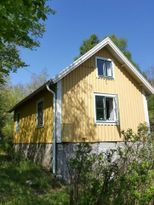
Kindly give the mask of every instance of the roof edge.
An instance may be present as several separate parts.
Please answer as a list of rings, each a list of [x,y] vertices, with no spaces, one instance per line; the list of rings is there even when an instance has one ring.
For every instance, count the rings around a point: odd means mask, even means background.
[[[46,82],[38,88],[31,93],[25,97],[11,108],[12,109],[8,110],[8,112],[12,112],[13,111],[22,104],[33,97],[34,96],[44,89],[48,83],[53,83],[52,80],[49,80]]]
[[[145,78],[137,69],[127,58],[121,51],[113,42],[109,37],[107,37],[99,43],[94,47],[87,52],[67,67],[65,68],[55,76],[54,75],[53,82],[56,83],[63,78],[72,71],[88,59],[96,53],[101,49],[107,45],[109,45],[119,57],[135,75],[142,83],[143,85],[149,93],[154,94],[154,89],[152,86]]]

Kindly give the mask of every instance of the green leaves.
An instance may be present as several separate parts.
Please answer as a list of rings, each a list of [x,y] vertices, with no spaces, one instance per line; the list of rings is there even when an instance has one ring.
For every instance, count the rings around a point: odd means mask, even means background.
[[[54,11],[47,5],[47,0],[1,0],[0,3],[0,60],[0,83],[4,83],[4,78],[9,75],[10,71],[14,71],[18,68],[26,66],[20,57],[19,47],[23,47],[25,48],[32,49],[39,46],[39,38],[42,37],[43,33],[45,29],[44,23],[47,18],[48,14],[52,13],[53,15]]]
[[[84,40],[81,46],[80,47],[80,53],[78,57],[75,57],[75,60],[86,53],[88,51],[94,47],[94,46],[98,44],[100,40],[98,38],[95,34],[92,34],[88,39]]]
[[[101,204],[110,205],[149,205],[151,201],[152,203],[154,191],[154,163],[153,159],[154,149],[152,140],[152,136],[148,135],[148,130],[145,124],[140,124],[138,130],[138,134],[134,133],[131,129],[122,132],[123,138],[125,142],[118,147],[114,149],[109,150],[104,153],[94,153],[91,146],[87,143],[83,143],[79,144],[73,158],[71,160],[70,177],[71,181],[70,186],[71,194],[70,192],[71,205],[103,205]]]

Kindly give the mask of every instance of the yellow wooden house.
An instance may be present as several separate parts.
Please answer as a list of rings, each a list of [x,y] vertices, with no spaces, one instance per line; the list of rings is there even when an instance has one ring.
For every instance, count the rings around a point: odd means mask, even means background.
[[[13,107],[10,111],[14,111],[14,136],[13,140],[16,149],[20,150],[24,153],[26,157],[32,158],[33,160],[41,163],[45,166],[52,169],[54,174],[58,174],[65,175],[66,161],[77,143],[82,142],[91,143],[94,150],[101,151],[116,146],[124,140],[121,137],[121,131],[130,128],[136,131],[139,124],[145,122],[149,125],[149,121],[146,97],[150,94],[154,94],[154,89],[142,75],[123,54],[115,44],[107,37],[101,42],[54,77]]]

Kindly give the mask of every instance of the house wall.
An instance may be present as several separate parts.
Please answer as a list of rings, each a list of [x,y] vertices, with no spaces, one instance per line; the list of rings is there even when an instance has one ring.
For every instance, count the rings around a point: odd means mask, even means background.
[[[124,67],[111,55],[107,48],[103,48],[102,50],[85,62],[72,72],[62,79],[62,142],[76,142],[87,141],[91,142],[110,141],[122,141],[122,138],[120,136],[121,131],[126,129],[131,128],[136,132],[138,124],[146,120],[145,118],[143,102],[143,98],[140,86],[128,73]],[[116,126],[117,125],[111,125],[95,124],[94,119],[94,92],[97,92],[111,94],[117,94],[119,103],[119,112],[120,124]],[[112,59],[114,61],[115,67],[114,74],[115,72],[115,80],[110,80],[106,79],[97,77],[97,72],[95,64],[95,56],[99,56]]]
[[[23,104],[15,110],[15,113],[19,112],[20,113],[19,132],[16,132],[15,127],[15,122],[14,125],[14,135],[13,140],[15,144],[22,143],[28,144],[29,143],[52,143],[52,141],[53,135],[52,137],[53,129],[53,101],[51,93],[48,92],[50,91],[44,90]],[[44,99],[44,126],[41,128],[37,128],[36,125],[36,104],[39,99]]]

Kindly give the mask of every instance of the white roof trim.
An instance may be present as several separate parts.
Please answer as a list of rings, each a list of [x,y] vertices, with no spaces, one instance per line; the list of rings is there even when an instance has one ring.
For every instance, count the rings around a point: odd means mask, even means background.
[[[56,83],[63,78],[72,71],[88,59],[100,50],[107,45],[109,45],[118,56],[126,65],[129,69],[128,71],[132,71],[135,76],[140,80],[143,85],[150,93],[154,94],[154,89],[151,85],[143,76],[133,65],[125,56],[120,50],[112,41],[108,36],[107,38],[106,38],[90,50],[75,61],[69,66],[64,69],[57,75],[52,79],[54,83]]]

